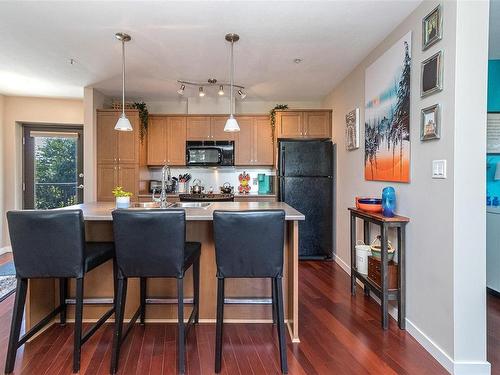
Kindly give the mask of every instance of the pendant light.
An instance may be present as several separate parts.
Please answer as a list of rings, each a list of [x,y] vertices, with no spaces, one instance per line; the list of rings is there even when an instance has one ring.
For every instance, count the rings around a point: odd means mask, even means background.
[[[224,129],[225,132],[236,132],[240,131],[240,129],[237,121],[234,117],[233,112],[233,107],[234,97],[233,93],[234,87],[234,68],[233,49],[234,43],[239,40],[239,35],[234,33],[230,33],[225,36],[226,41],[231,42],[230,57],[231,68],[230,73],[230,116],[226,122]]]
[[[122,42],[122,113],[116,124],[114,129],[120,131],[132,131],[133,129],[131,124],[125,113],[125,43],[131,40],[130,35],[123,33],[116,33],[115,36],[118,40]]]

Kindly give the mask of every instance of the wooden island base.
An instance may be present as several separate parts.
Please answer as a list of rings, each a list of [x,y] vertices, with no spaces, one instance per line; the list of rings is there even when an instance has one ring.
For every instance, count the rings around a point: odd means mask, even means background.
[[[265,304],[227,304],[224,310],[224,321],[228,323],[253,323],[272,322],[271,295],[271,279],[226,279],[226,301],[232,303],[237,298],[264,298]],[[212,221],[187,221],[187,240],[201,242],[200,293],[200,323],[215,323],[216,313],[216,268],[212,225]],[[284,294],[285,316],[292,342],[299,342],[298,323],[298,221],[288,220],[286,226],[283,286]],[[95,322],[109,307],[112,302],[113,291],[112,262],[110,261],[88,273],[85,277],[84,292],[86,303],[83,314],[84,322]],[[59,304],[58,281],[52,279],[30,280],[26,305],[26,330],[31,328]],[[146,315],[146,322],[177,322],[176,291],[176,279],[148,279],[147,293],[148,299],[163,299],[162,304],[152,304],[147,306]],[[106,221],[85,220],[87,241],[113,241],[112,221]],[[129,279],[125,318],[127,322],[139,306],[139,279]],[[186,302],[192,303],[192,268],[186,272],[185,290]],[[69,303],[74,303],[75,282],[71,279],[69,291]],[[68,306],[68,321],[74,321],[74,306]],[[185,312],[185,319],[187,319],[191,311],[189,304]]]

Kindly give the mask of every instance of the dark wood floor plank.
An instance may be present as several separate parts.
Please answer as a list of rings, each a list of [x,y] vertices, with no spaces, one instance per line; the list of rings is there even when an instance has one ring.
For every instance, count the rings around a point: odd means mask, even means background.
[[[368,374],[446,374],[445,370],[406,332],[400,330],[392,318],[388,332],[380,330],[379,307],[371,298],[363,296],[361,288],[355,297],[350,296],[350,277],[333,262],[311,262],[300,262],[299,269],[299,290],[300,344],[291,343],[287,334],[287,347],[289,375]],[[275,326],[268,324],[224,324],[222,375],[275,375],[280,373],[278,344]],[[119,367],[119,374],[163,375],[177,374],[177,330],[175,324],[150,323],[145,326],[136,325],[123,344]],[[18,351],[15,374],[38,375],[71,375],[72,364],[73,324],[63,327],[56,324]],[[215,324],[199,324],[187,336],[187,351],[186,375],[198,375],[213,374],[214,362]],[[83,346],[81,375],[103,375],[109,373],[113,324],[106,324]],[[500,298],[488,296],[488,357],[492,365],[492,373],[500,375],[498,367],[500,360]],[[13,295],[0,304],[0,363],[4,365],[13,299]]]

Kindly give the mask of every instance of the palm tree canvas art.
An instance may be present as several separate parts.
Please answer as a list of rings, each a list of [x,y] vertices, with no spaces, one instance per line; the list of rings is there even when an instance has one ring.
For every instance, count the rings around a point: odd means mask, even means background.
[[[410,158],[410,83],[411,61],[411,31],[396,43],[369,67],[365,70],[365,179],[396,182],[409,182]]]

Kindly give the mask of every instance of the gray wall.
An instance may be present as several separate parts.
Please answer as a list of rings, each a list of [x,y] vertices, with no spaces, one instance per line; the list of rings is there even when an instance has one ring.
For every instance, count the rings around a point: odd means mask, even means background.
[[[410,332],[451,371],[463,359],[484,363],[485,359],[485,324],[484,283],[484,260],[481,255],[485,250],[483,245],[484,231],[480,210],[484,205],[484,165],[481,161],[486,150],[480,138],[486,125],[481,116],[486,110],[485,56],[483,68],[480,59],[482,50],[487,51],[487,37],[482,33],[488,12],[487,7],[479,6],[478,17],[471,22],[478,22],[475,42],[479,56],[467,68],[475,73],[479,81],[474,88],[482,92],[466,91],[467,84],[475,84],[461,79],[461,89],[478,98],[479,102],[474,108],[463,103],[463,114],[470,109],[478,121],[473,125],[478,132],[470,144],[462,142],[470,134],[471,124],[457,138],[456,119],[459,109],[457,105],[456,74],[465,74],[464,69],[458,70],[456,64],[463,64],[457,58],[457,45],[467,42],[457,39],[457,24],[464,25],[457,17],[457,9],[477,6],[449,1],[442,3],[443,19],[443,40],[422,53],[421,44],[421,19],[439,3],[425,1],[352,71],[324,100],[323,107],[333,108],[333,136],[338,145],[337,226],[336,254],[338,263],[345,267],[350,261],[348,207],[353,205],[354,197],[360,195],[379,196],[383,187],[393,185],[397,191],[398,213],[411,218],[407,234],[407,315]],[[365,69],[409,31],[412,31],[411,118],[411,182],[407,184],[364,181],[364,83]],[[473,214],[461,218],[461,223],[468,222],[469,226],[460,226],[461,242],[474,238],[479,246],[473,251],[479,259],[475,269],[466,270],[460,268],[461,275],[457,275],[454,262],[458,223],[457,213],[464,215],[463,209],[456,210],[463,202],[456,199],[455,188],[462,183],[469,184],[470,190],[461,194],[461,199],[467,199],[474,208]],[[444,91],[423,99],[420,98],[420,62],[442,49],[444,56]],[[456,298],[479,303],[479,307],[466,316],[475,316],[472,330],[462,327],[470,336],[475,347],[469,346],[470,356],[455,357],[457,321],[456,315],[460,312],[456,305]],[[420,109],[439,102],[442,107],[442,131],[440,140],[422,143],[420,139]],[[360,107],[360,148],[355,151],[345,151],[345,115],[355,107]],[[433,159],[446,159],[448,178],[443,180],[431,179],[431,165]],[[468,295],[460,296],[457,286],[461,277],[476,283],[478,287]],[[463,163],[468,156],[477,164],[467,166],[454,164],[459,158]],[[472,173],[473,179],[466,179],[463,171]],[[455,173],[456,169],[461,171],[459,181]]]

